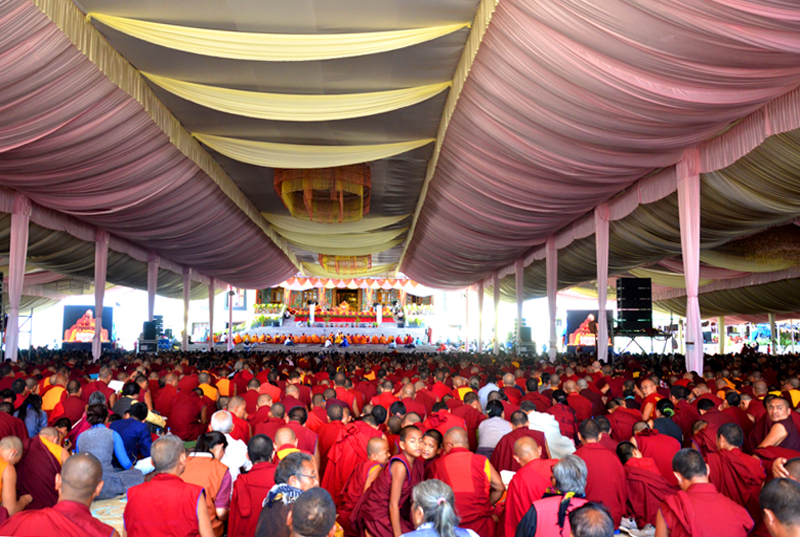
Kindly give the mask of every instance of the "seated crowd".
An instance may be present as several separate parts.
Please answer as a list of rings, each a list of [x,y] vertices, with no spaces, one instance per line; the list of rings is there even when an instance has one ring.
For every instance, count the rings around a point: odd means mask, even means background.
[[[553,363],[528,358],[410,353],[247,353],[169,353],[157,356],[114,354],[94,363],[81,353],[31,353],[27,361],[0,365],[0,535],[118,535],[114,529],[91,516],[91,501],[126,495],[123,533],[131,536],[274,537],[400,537],[461,537],[608,536],[619,530],[632,536],[800,536],[800,386],[796,356],[768,357],[754,353],[708,357],[704,373],[686,372],[681,357],[618,357],[612,365],[568,355]]]

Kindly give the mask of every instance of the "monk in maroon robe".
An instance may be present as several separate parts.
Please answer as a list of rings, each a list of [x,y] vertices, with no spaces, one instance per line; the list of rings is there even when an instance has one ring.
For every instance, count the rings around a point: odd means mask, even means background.
[[[345,426],[342,420],[344,413],[342,407],[338,405],[331,405],[327,410],[327,422],[320,427],[318,431],[318,442],[320,457],[320,461],[319,474],[324,476],[329,451],[338,439],[341,431]]]
[[[177,387],[178,380],[174,374],[171,373],[159,380],[159,385],[163,379],[164,384],[155,395],[153,403],[156,411],[160,413],[163,416],[168,417],[171,413],[176,398],[178,394]]]
[[[46,444],[48,442],[57,449],[64,449],[57,445],[58,432],[50,427],[42,429],[39,434],[31,440],[21,460],[16,466],[17,474],[17,484],[18,496],[29,494],[34,498],[26,509],[32,510],[55,506],[58,500],[58,493],[55,487],[56,477],[62,471],[61,462],[54,454]]]
[[[380,474],[390,457],[388,442],[382,438],[376,437],[369,440],[367,447],[368,460],[363,462],[350,477],[347,481],[342,492],[342,505],[337,508],[338,519],[344,531],[345,537],[356,537],[358,533],[350,523],[350,517],[356,505],[362,496]]]
[[[239,475],[234,485],[230,507],[228,531],[228,537],[253,537],[255,532],[263,501],[274,484],[274,477],[277,466],[271,462],[274,446],[271,439],[263,435],[259,435],[252,438],[248,444],[248,456],[253,465],[250,471]]]
[[[588,474],[585,495],[587,500],[603,503],[609,510],[614,521],[615,526],[619,526],[620,521],[627,508],[627,487],[624,468],[615,454],[599,444],[601,430],[594,420],[586,420],[580,424],[579,433],[579,439],[585,444],[574,453],[586,463]]]
[[[102,465],[93,455],[84,453],[70,457],[65,463],[57,479],[56,487],[59,491],[58,503],[51,507],[20,512],[9,519],[0,526],[0,535],[48,535],[64,537],[119,537],[118,531],[94,518],[89,509],[93,499],[99,494],[102,488]]]
[[[671,485],[678,486],[677,480],[672,470],[672,460],[674,456],[681,448],[680,442],[668,435],[659,433],[659,431],[650,428],[646,422],[637,422],[633,428],[634,436],[631,440],[644,457],[648,457],[654,460],[662,475]]]
[[[484,456],[470,453],[466,431],[461,428],[453,428],[448,431],[444,439],[444,446],[446,454],[433,463],[431,474],[432,478],[441,480],[455,491],[455,506],[460,518],[459,527],[472,530],[482,537],[491,537],[495,536],[496,524],[494,517],[494,504],[498,502],[506,490],[498,473]]]
[[[368,459],[367,444],[371,438],[384,436],[380,431],[365,422],[371,416],[359,422],[349,423],[342,429],[338,438],[328,453],[328,460],[321,486],[329,492],[337,505],[341,505],[341,493],[347,481],[358,466]]]
[[[535,440],[529,437],[523,436],[514,442],[514,459],[521,468],[517,472],[509,484],[505,504],[504,535],[509,536],[514,535],[516,528],[520,521],[525,515],[533,502],[541,499],[551,483],[550,478],[553,466],[558,460],[541,458],[542,450]]]
[[[632,430],[633,426],[636,422],[641,420],[641,415],[639,411],[634,409],[629,409],[622,404],[617,399],[613,399],[607,403],[608,414],[606,416],[610,423],[614,439],[620,442],[625,441],[629,441],[633,434]]]
[[[638,528],[643,528],[647,523],[655,526],[658,511],[661,504],[667,497],[677,492],[678,488],[671,485],[664,479],[654,460],[643,456],[639,450],[630,442],[622,442],[617,447],[616,452],[624,466],[627,486],[627,516],[632,517],[636,520]]]
[[[693,425],[692,430],[692,435],[690,438],[690,443],[693,448],[696,449],[704,456],[717,450],[716,443],[716,435],[717,427],[712,427],[703,420],[700,420]]]
[[[547,445],[546,438],[543,432],[536,430],[532,430],[528,428],[528,415],[522,411],[516,411],[511,416],[510,422],[513,430],[502,437],[496,446],[491,457],[491,465],[499,472],[505,470],[516,472],[520,469],[520,465],[514,457],[514,447],[517,440],[523,437],[527,437],[531,438],[542,448],[545,458],[550,458],[549,451]]]
[[[464,405],[461,406],[451,411],[453,415],[464,420],[466,425],[466,428],[469,439],[470,450],[475,452],[478,446],[477,433],[478,428],[481,422],[488,418],[482,413],[478,396],[475,392],[467,392],[464,397]]]
[[[763,465],[758,459],[743,453],[740,449],[744,443],[744,434],[739,424],[724,424],[717,430],[717,452],[709,453],[706,458],[709,468],[709,479],[715,486],[718,491],[746,509],[757,525],[761,518],[761,511],[758,500],[758,496],[765,480],[766,474]]]
[[[194,390],[190,390],[186,392],[180,392],[176,398],[172,411],[168,419],[168,424],[172,433],[185,441],[195,441],[207,428],[207,408],[202,399],[202,392],[198,387]]]
[[[0,411],[0,438],[8,436],[16,436],[21,439],[23,443],[29,439],[28,429],[23,421],[10,414],[14,407],[9,404],[9,412]]]
[[[688,537],[706,535],[710,536],[745,537],[754,527],[753,521],[745,509],[718,492],[708,479],[706,463],[699,452],[693,449],[686,448],[679,451],[673,461],[674,471],[681,475],[679,480],[681,491],[674,495],[667,497],[661,506],[657,516],[656,527],[656,535],[668,535],[672,537]]]
[[[552,415],[558,423],[560,431],[562,435],[573,440],[577,439],[578,423],[576,413],[574,409],[567,405],[567,398],[566,393],[562,390],[555,390],[552,395],[553,405],[544,412]]]
[[[459,427],[466,430],[466,424],[464,420],[452,414],[447,408],[446,403],[441,403],[434,404],[433,411],[422,423],[423,430],[434,429],[439,431],[443,436],[451,429],[455,427]]]

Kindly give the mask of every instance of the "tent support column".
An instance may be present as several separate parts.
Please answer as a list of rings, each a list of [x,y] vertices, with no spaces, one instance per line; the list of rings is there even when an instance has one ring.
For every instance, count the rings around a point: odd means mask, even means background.
[[[608,279],[609,235],[609,204],[601,204],[596,208],[594,213],[595,221],[596,255],[597,277],[598,309],[596,347],[597,359],[602,362],[608,362],[608,324],[606,318]]]
[[[102,327],[104,294],[107,276],[107,269],[109,238],[109,234],[104,231],[98,231],[96,235],[95,246],[95,259],[94,276],[95,298],[95,327],[92,345],[92,356],[95,361],[101,358],[102,352]]]
[[[777,341],[779,341],[779,338],[777,338],[776,323],[776,318],[775,313],[769,313],[768,315],[770,330],[770,355],[777,355]]]
[[[214,334],[213,330],[214,322],[214,310],[215,288],[215,279],[211,276],[208,287],[209,313],[209,339],[208,343],[210,352],[213,352],[214,348]]]
[[[493,288],[494,310],[494,336],[493,353],[495,356],[499,355],[500,345],[499,322],[500,287],[500,282],[498,273],[496,271],[493,277]]]
[[[466,290],[465,295],[465,317],[464,332],[465,348],[465,352],[469,352],[469,304],[470,300],[471,288]]]
[[[694,371],[702,376],[704,367],[703,341],[698,293],[699,289],[700,249],[700,178],[699,173],[700,157],[696,148],[686,152],[677,167],[678,175],[677,188],[678,196],[681,244],[686,290],[686,363],[687,371]]]
[[[557,269],[558,265],[557,254],[557,250],[555,246],[555,236],[548,237],[546,248],[546,281],[548,301],[549,317],[549,344],[548,353],[550,361],[554,361],[557,354],[556,312],[557,312],[556,300],[557,290]]]
[[[19,332],[19,310],[24,280],[29,234],[29,224],[31,212],[31,201],[26,197],[19,195],[14,198],[11,217],[10,232],[8,289],[9,301],[8,317],[5,341],[6,345],[4,358],[9,359],[16,363],[18,356]]]
[[[717,321],[717,325],[719,342],[719,354],[724,355],[725,353],[725,316],[719,316]]]
[[[154,318],[155,299],[158,280],[158,276],[159,260],[157,255],[151,252],[148,264],[147,282],[148,302],[148,321],[152,322]]]
[[[227,294],[228,310],[228,320],[227,343],[227,351],[231,352],[233,348],[232,330],[233,310],[233,298],[234,294],[232,286],[229,285]]]
[[[516,344],[518,354],[521,342],[521,335],[523,315],[524,277],[524,266],[522,258],[515,261],[515,291],[516,295],[517,317]]]
[[[483,349],[483,335],[482,331],[483,327],[483,310],[485,290],[484,287],[484,282],[480,281],[477,286],[478,308],[478,327],[477,350],[478,353],[482,353]]]
[[[189,309],[191,289],[191,268],[187,267],[184,267],[183,274],[183,305],[184,309],[183,314],[183,327],[181,347],[182,351],[187,352],[188,348],[189,334],[188,335],[189,319]]]

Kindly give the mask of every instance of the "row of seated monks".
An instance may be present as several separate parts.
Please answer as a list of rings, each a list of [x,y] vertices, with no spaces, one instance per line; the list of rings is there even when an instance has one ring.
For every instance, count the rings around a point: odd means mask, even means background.
[[[150,458],[155,471],[144,484],[129,488],[124,526],[130,534],[170,535],[168,517],[141,504],[154,494],[168,503],[201,491],[207,501],[176,508],[189,535],[246,537],[291,534],[291,525],[275,525],[282,499],[317,485],[328,491],[337,509],[337,531],[346,536],[396,537],[414,530],[410,500],[415,485],[434,478],[452,487],[460,525],[483,537],[570,534],[568,513],[589,501],[604,505],[616,526],[657,535],[769,535],[775,524],[758,503],[764,484],[775,479],[800,480],[800,380],[795,376],[796,358],[749,355],[709,357],[704,375],[684,371],[682,361],[665,357],[621,357],[613,365],[562,356],[556,363],[484,356],[405,353],[346,353],[329,356],[285,352],[213,354],[113,355],[96,364],[79,354],[50,354],[0,366],[0,464],[2,472],[1,505],[6,512],[0,535],[28,523],[57,525],[71,516],[61,504],[65,467],[85,425],[87,404],[98,391],[110,409],[131,420],[132,411],[121,411],[127,398],[148,408],[140,418],[165,435],[133,458]],[[46,401],[47,426],[35,432],[15,414],[33,395]],[[183,485],[197,486],[196,462],[201,455],[219,463],[212,479],[196,490]],[[196,453],[177,453],[173,439],[197,444]],[[94,460],[80,452],[80,469],[93,475]],[[124,382],[120,394],[107,386],[112,379]],[[94,491],[78,501],[90,506]]]
[[[336,345],[340,345],[344,339],[347,339],[349,345],[384,345],[394,343],[400,345],[404,345],[414,343],[415,339],[412,335],[398,336],[374,335],[370,336],[363,334],[343,334],[340,332],[335,334],[333,333],[326,336],[321,336],[317,334],[308,334],[292,335],[281,334],[273,335],[267,334],[251,335],[247,334],[241,335],[237,333],[234,337],[234,344],[247,343],[284,344],[288,338],[296,345],[302,344],[323,345],[328,341]]]

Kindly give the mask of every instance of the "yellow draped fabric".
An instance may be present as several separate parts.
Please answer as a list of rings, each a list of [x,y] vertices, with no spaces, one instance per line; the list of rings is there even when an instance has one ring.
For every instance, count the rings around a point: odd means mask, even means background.
[[[144,76],[159,86],[181,98],[205,107],[232,114],[259,119],[302,122],[340,120],[375,115],[411,106],[431,98],[450,86],[450,82],[394,90],[374,92],[324,95],[290,94],[258,92],[198,84],[141,72]]]
[[[378,232],[363,234],[328,234],[324,235],[298,234],[290,232],[279,232],[287,242],[310,252],[331,255],[364,255],[375,254],[389,249],[402,242],[402,236],[408,228],[384,232]]]
[[[303,269],[303,273],[308,276],[314,277],[336,279],[341,279],[342,275],[324,270],[320,265],[313,263],[302,262]],[[355,276],[360,277],[364,277],[377,276],[383,274],[387,274],[395,269],[396,264],[387,264],[383,265],[375,266],[356,275],[349,275],[349,277]]]
[[[767,272],[774,272],[787,269],[796,265],[793,260],[784,260],[780,261],[776,260],[766,263],[747,258],[741,255],[719,251],[705,251],[701,253],[701,261],[706,264],[711,266],[746,272],[762,273]]]
[[[188,53],[239,60],[286,62],[327,60],[382,53],[423,43],[452,33],[468,26],[468,22],[423,28],[372,32],[329,34],[276,34],[229,31],[173,25],[93,13],[88,13],[87,19],[94,19],[122,33],[147,42]]]
[[[235,160],[258,166],[295,169],[327,168],[369,162],[401,154],[434,142],[434,139],[415,140],[404,142],[370,145],[346,146],[323,146],[301,145],[255,141],[207,134],[193,133],[195,138],[212,149]]]
[[[285,231],[310,235],[329,234],[333,233],[340,234],[356,234],[379,230],[399,223],[411,215],[405,215],[385,217],[368,217],[357,222],[330,224],[299,220],[292,217],[274,214],[262,213],[265,219],[281,234]]]
[[[637,278],[650,278],[653,284],[665,286],[673,288],[685,288],[685,276],[682,274],[678,274],[662,271],[650,269],[639,268],[628,271]],[[700,287],[708,284],[713,280],[700,278],[699,283]]]

